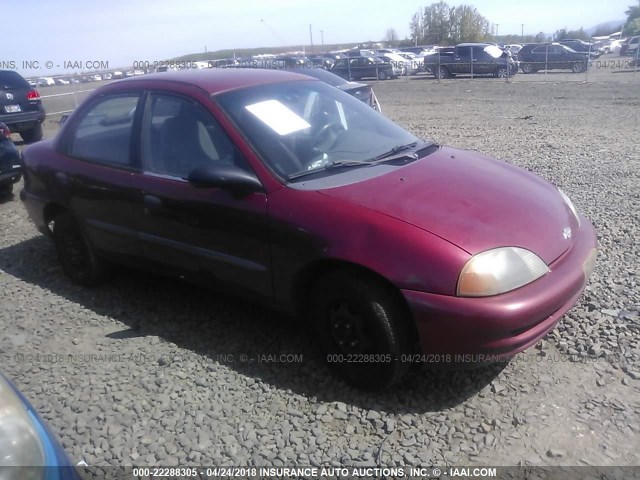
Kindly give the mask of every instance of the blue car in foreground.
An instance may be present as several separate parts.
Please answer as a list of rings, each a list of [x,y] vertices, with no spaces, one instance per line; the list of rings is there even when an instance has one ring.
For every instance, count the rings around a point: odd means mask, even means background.
[[[58,441],[28,401],[7,378],[0,374],[0,480],[80,480],[69,458],[62,448]]]

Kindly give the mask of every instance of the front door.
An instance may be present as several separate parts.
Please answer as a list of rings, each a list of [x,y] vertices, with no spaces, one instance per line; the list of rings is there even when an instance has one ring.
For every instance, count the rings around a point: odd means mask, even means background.
[[[197,167],[211,163],[229,164],[251,171],[244,158],[211,114],[191,98],[162,93],[150,93],[146,103],[141,135],[141,156],[144,170],[140,186],[143,195],[144,221],[140,233],[145,256],[150,261],[223,286],[246,291],[272,298],[272,287],[268,235],[267,196],[260,192],[236,198],[230,192],[220,189],[195,187],[186,180],[190,172]]]

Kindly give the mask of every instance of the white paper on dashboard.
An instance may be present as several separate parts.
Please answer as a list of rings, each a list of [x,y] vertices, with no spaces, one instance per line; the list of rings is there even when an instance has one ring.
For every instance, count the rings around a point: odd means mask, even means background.
[[[297,131],[309,128],[310,124],[301,117],[292,111],[279,101],[275,100],[268,100],[246,106],[245,108],[281,136]]]

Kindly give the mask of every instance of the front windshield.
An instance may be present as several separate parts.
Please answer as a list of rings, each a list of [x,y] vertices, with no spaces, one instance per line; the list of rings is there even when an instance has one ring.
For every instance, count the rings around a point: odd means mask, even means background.
[[[240,128],[271,169],[284,179],[289,180],[308,173],[336,174],[342,170],[329,168],[336,165],[370,163],[379,160],[381,156],[398,151],[403,148],[422,147],[424,143],[359,100],[344,92],[323,82],[309,80],[263,85],[220,94],[215,97],[221,106]]]

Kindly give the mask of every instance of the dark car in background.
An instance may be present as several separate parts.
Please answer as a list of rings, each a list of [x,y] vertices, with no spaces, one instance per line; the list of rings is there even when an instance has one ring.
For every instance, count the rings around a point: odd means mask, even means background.
[[[505,52],[496,45],[484,43],[464,43],[455,46],[451,51],[440,49],[437,53],[426,56],[424,60],[424,66],[437,78],[448,78],[458,75],[489,75],[501,78],[515,75],[517,71],[517,64],[509,53]]]
[[[592,43],[577,39],[566,39],[558,42],[560,44],[570,48],[574,51],[587,54],[591,56],[591,58],[597,58],[603,54],[605,50],[603,50]]]
[[[335,63],[335,59],[329,57],[319,56],[308,58],[314,67],[319,67],[328,70],[332,68]]]
[[[4,123],[0,123],[0,197],[10,196],[13,191],[13,185],[19,181],[21,177],[21,173],[20,156],[18,151],[10,136],[10,129]]]
[[[348,81],[341,77],[321,68],[311,68],[303,70],[289,70],[315,78],[331,85],[353,96],[381,113],[382,113],[381,107],[375,94],[371,86],[366,84]]]
[[[145,268],[266,303],[297,318],[312,331],[329,364],[351,384],[364,389],[384,389],[400,379],[420,353],[452,358],[457,354],[479,354],[503,362],[542,339],[578,300],[595,264],[596,233],[588,219],[578,213],[568,197],[550,183],[511,164],[416,137],[350,95],[310,76],[276,70],[210,69],[163,73],[113,82],[98,89],[78,107],[54,137],[27,147],[23,152],[25,186],[20,196],[35,226],[53,239],[64,272],[76,283],[93,287],[105,279],[109,261]]]
[[[294,62],[294,66],[278,58],[269,59],[247,60],[237,64],[234,68],[244,68],[267,69],[283,70],[303,74],[325,82],[357,98],[380,112],[381,108],[371,86],[364,84],[349,81],[321,67],[316,65],[308,59],[303,60],[303,63]],[[60,122],[62,123],[67,120],[64,115]]]
[[[366,78],[372,78],[380,80],[385,80],[398,77],[391,63],[385,61],[375,56],[357,56],[335,60],[336,61],[331,70],[335,74],[347,80],[358,80]]]
[[[518,58],[522,72],[526,74],[536,73],[541,70],[547,70],[566,69],[570,70],[574,73],[579,73],[583,72],[588,68],[589,62],[589,57],[587,53],[577,52],[567,46],[556,43],[534,43],[524,45],[522,49],[518,52]]]
[[[43,134],[42,127],[45,117],[45,112],[38,92],[17,72],[9,70],[0,70],[0,122],[5,124],[15,133],[19,133],[23,140],[29,143],[41,140]]]

